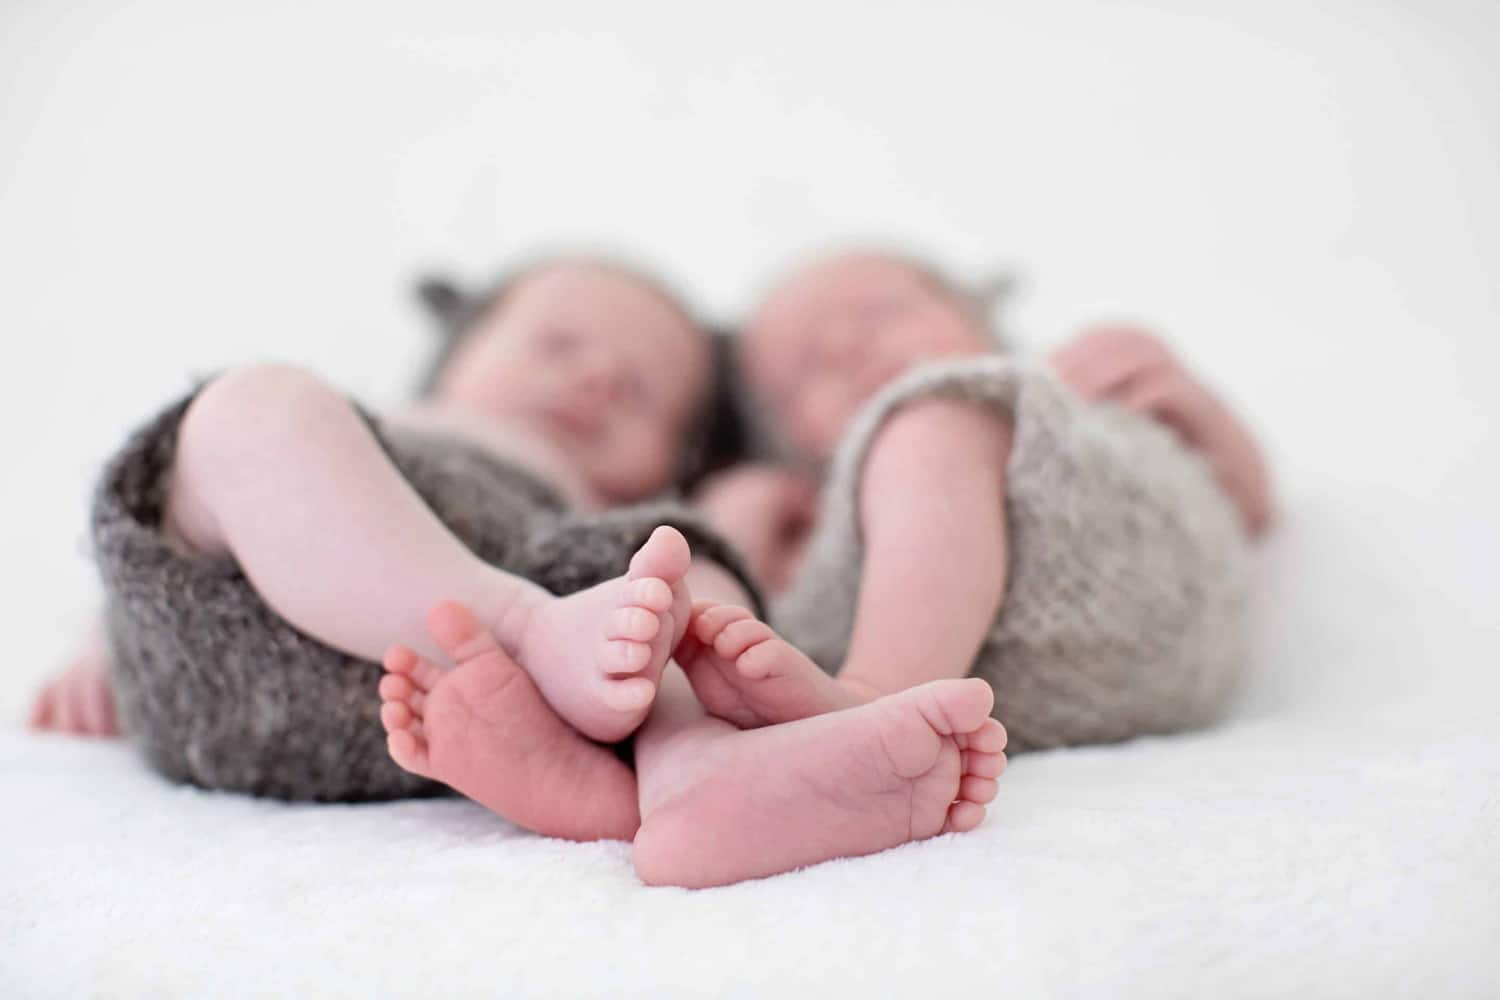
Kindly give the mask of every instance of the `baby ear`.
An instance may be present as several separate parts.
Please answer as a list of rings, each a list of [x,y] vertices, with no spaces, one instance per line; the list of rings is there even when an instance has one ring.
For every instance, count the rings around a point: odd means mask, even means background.
[[[417,297],[439,324],[443,333],[449,336],[456,334],[466,318],[471,304],[467,296],[450,280],[437,276],[429,276],[419,280],[415,289]]]
[[[1003,308],[1015,297],[1021,286],[1021,278],[1013,271],[996,271],[972,283],[965,289],[975,303],[981,308],[988,311]]]

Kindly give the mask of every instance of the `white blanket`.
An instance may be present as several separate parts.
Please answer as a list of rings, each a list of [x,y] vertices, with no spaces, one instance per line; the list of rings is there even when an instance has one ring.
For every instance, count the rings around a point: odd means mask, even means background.
[[[1412,642],[1410,628],[1436,620],[1443,602],[1407,589],[1396,605],[1372,600],[1384,583],[1352,571],[1379,522],[1297,521],[1296,515],[1266,559],[1263,635],[1267,666],[1226,725],[1203,734],[1017,757],[981,829],[726,889],[695,892],[642,888],[622,843],[580,845],[529,836],[470,803],[452,800],[351,807],[293,806],[166,786],[119,745],[0,733],[0,778],[6,791],[0,995],[426,995],[563,996],[762,995],[774,986],[805,995],[955,995],[971,989],[1017,996],[1266,996],[1485,995],[1500,979],[1499,743],[1493,721],[1500,674],[1443,667],[1465,653],[1454,641]]]

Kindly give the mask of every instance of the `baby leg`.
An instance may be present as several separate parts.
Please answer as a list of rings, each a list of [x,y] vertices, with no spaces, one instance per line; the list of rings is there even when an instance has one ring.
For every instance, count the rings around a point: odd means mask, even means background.
[[[223,375],[198,392],[180,426],[164,521],[167,532],[200,553],[233,555],[261,597],[295,627],[351,655],[377,662],[391,641],[400,641],[435,659],[442,656],[422,626],[426,611],[447,597],[469,605],[485,623],[500,623],[539,589],[482,562],[454,537],[395,468],[360,415],[339,393],[308,372],[285,366],[257,366]]]
[[[932,680],[965,676],[999,608],[1005,583],[1005,476],[1010,444],[1010,425],[989,411],[957,402],[937,401],[911,405],[892,416],[872,444],[864,466],[860,510],[866,551],[849,654],[837,679],[828,677],[814,662],[741,607],[700,600],[678,657],[701,701],[713,713],[744,728],[789,721],[855,705]]]
[[[570,692],[573,698],[557,708],[573,723],[597,739],[619,739],[642,720],[676,623],[657,617],[678,603],[685,542],[667,529],[646,544],[631,575],[563,599],[483,562],[454,537],[393,465],[358,412],[338,393],[308,373],[285,366],[261,366],[228,373],[203,389],[190,406],[180,427],[165,519],[167,532],[201,553],[232,553],[257,591],[282,618],[329,645],[366,660],[377,660],[393,641],[441,663],[444,655],[422,625],[428,610],[446,599],[465,604],[534,677],[545,693]],[[567,636],[550,644],[530,636]]]

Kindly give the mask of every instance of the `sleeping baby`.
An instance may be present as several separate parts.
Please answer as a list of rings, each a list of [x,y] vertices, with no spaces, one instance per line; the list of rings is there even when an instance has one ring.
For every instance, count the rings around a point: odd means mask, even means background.
[[[772,291],[747,326],[739,358],[753,395],[788,457],[825,475],[818,525],[774,610],[776,631],[744,607],[701,601],[678,658],[709,710],[746,728],[836,711],[934,679],[975,675],[991,681],[1012,750],[1114,740],[1199,726],[1213,718],[1243,663],[1244,541],[1264,531],[1270,515],[1269,483],[1258,449],[1238,420],[1153,337],[1131,328],[1097,328],[1063,347],[1038,368],[1000,354],[970,300],[932,270],[898,256],[854,252],[797,271]],[[805,492],[784,472],[750,469],[730,471],[705,489],[708,513],[767,575],[801,550],[785,529],[804,518]]]

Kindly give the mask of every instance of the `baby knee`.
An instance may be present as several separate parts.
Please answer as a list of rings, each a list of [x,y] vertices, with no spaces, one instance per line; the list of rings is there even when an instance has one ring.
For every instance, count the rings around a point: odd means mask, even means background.
[[[192,451],[195,444],[205,445],[210,453],[230,451],[243,456],[245,448],[258,441],[274,444],[287,434],[296,435],[299,428],[332,406],[348,406],[342,396],[314,373],[294,365],[269,363],[236,368],[215,378],[200,390],[184,417],[179,436],[179,446]]]

